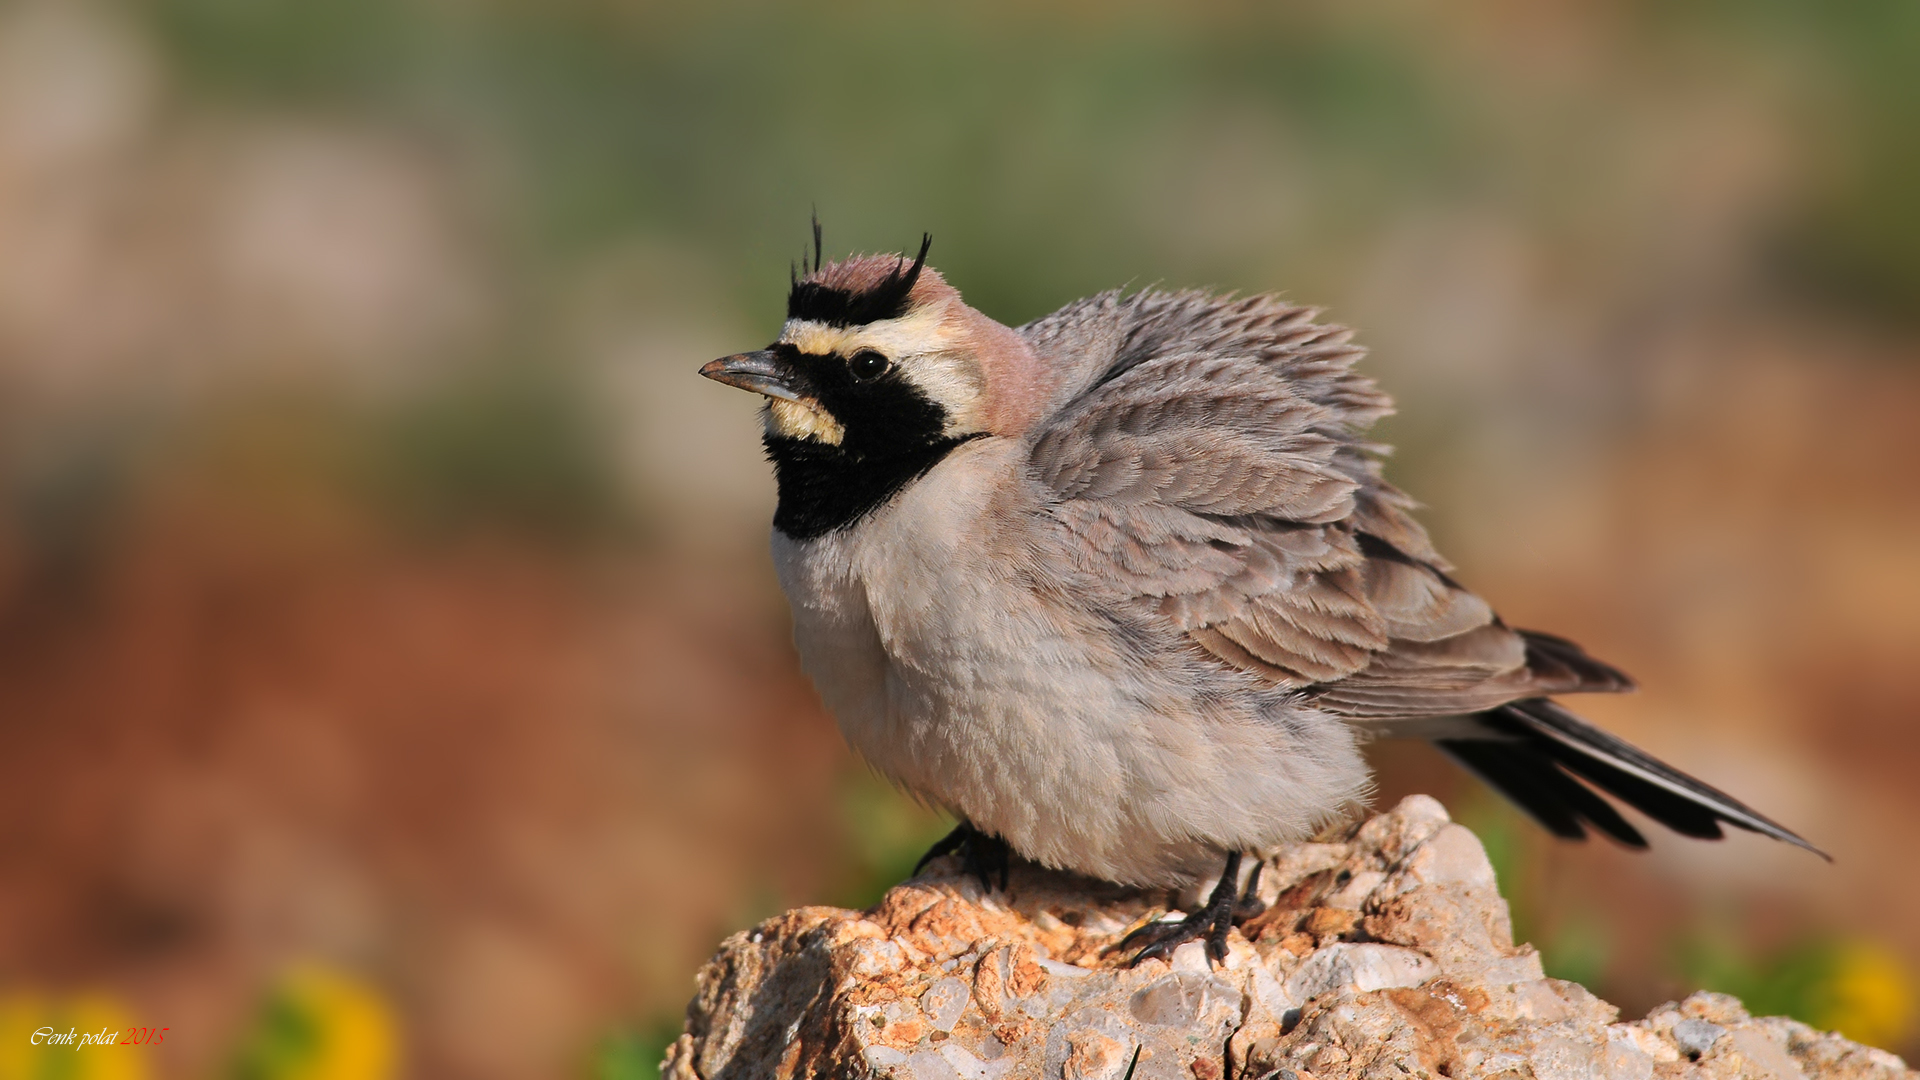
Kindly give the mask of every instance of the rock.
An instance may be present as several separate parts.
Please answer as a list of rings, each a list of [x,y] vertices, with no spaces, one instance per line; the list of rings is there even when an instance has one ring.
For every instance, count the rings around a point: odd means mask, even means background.
[[[1685,1019],[1674,1024],[1671,1031],[1673,1039],[1689,1057],[1697,1059],[1714,1045],[1725,1033],[1725,1028],[1704,1020],[1694,1019]]]
[[[932,1080],[1120,1080],[1134,1063],[1136,1080],[1387,1080],[1478,1077],[1544,1080],[1894,1080],[1915,1077],[1898,1058],[1784,1018],[1752,1019],[1733,998],[1701,992],[1630,1024],[1579,985],[1546,978],[1531,947],[1513,945],[1508,914],[1481,844],[1431,799],[1419,795],[1340,834],[1285,849],[1268,862],[1261,893],[1269,908],[1232,933],[1226,964],[1212,969],[1197,942],[1130,969],[1103,951],[1177,900],[1015,863],[1008,891],[985,892],[950,859],[938,860],[865,913],[817,906],[797,909],[729,938],[700,974],[684,1033],[669,1050],[662,1074],[671,1080],[737,1080],[826,1076]]]

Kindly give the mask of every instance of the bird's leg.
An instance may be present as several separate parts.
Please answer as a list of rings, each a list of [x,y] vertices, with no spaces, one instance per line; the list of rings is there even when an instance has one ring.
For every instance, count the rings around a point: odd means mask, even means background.
[[[996,873],[999,879],[1001,891],[1006,893],[1009,883],[1011,852],[1008,843],[998,836],[975,830],[972,842],[967,845],[963,857],[963,870],[975,874],[982,884],[983,891],[991,891],[990,875]]]
[[[1264,860],[1256,861],[1249,875],[1247,884],[1234,910],[1235,921],[1240,922],[1264,913],[1267,905],[1259,899],[1258,886],[1264,866]]]
[[[1237,888],[1242,852],[1229,852],[1222,876],[1205,905],[1178,921],[1150,923],[1138,929],[1110,949],[1121,950],[1144,944],[1129,962],[1130,968],[1151,957],[1168,958],[1175,948],[1189,941],[1204,940],[1209,962],[1224,962],[1227,954],[1227,937],[1232,924],[1238,897]]]
[[[931,846],[918,860],[913,870],[913,876],[917,876],[922,869],[931,861],[951,853],[962,846],[974,831],[964,821]]]
[[[983,891],[992,892],[991,876],[997,873],[1002,891],[1007,890],[1010,870],[1010,849],[1004,839],[980,831],[963,821],[929,849],[916,864],[914,871],[915,876],[931,861],[942,856],[959,852],[963,873],[973,874],[980,881]]]

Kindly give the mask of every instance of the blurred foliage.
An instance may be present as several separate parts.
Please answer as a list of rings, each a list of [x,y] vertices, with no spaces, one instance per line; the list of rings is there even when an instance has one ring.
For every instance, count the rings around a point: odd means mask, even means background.
[[[1680,942],[1675,951],[1678,964],[1689,984],[1738,996],[1753,1015],[1786,1014],[1823,1029],[1836,1030],[1853,1040],[1881,1047],[1899,1047],[1914,1034],[1916,1016],[1916,982],[1894,953],[1873,940],[1808,937],[1770,954],[1756,955],[1746,943],[1730,938],[1724,930],[1708,925]]]
[[[376,987],[341,971],[309,965],[289,972],[269,993],[251,1029],[243,1037],[230,1075],[236,1080],[378,1080],[399,1075],[399,1031],[393,1007]]]
[[[1588,987],[1599,986],[1607,975],[1614,944],[1611,924],[1592,912],[1578,909],[1560,915],[1551,935],[1541,939],[1543,971],[1550,977],[1576,982]]]
[[[1920,185],[1920,37],[1920,7],[1902,0],[1849,0],[1828,4],[1696,0],[1690,3],[1644,5],[1657,24],[1676,25],[1695,38],[1716,40],[1721,48],[1736,39],[1760,56],[1782,57],[1802,74],[1793,105],[1813,168],[1799,202],[1780,222],[1778,252],[1789,280],[1812,288],[1830,303],[1920,322],[1920,202],[1913,197]]]
[[[143,1080],[150,1075],[148,1047],[111,1045],[32,1045],[33,1032],[44,1027],[62,1034],[72,1031],[82,1034],[109,1032],[118,1034],[134,1024],[130,1011],[110,995],[84,994],[63,997],[20,991],[0,996],[0,1080]]]
[[[910,877],[920,857],[954,826],[951,818],[914,802],[869,769],[854,769],[847,774],[840,791],[840,806],[846,832],[849,865],[829,901],[847,908],[864,909],[878,902],[888,889]]]
[[[85,582],[122,519],[130,486],[130,452],[139,440],[127,429],[108,434],[91,429],[82,436],[43,449],[35,460],[16,470],[11,484],[0,484],[7,498],[4,521],[14,529],[40,585],[62,594]]]
[[[660,1066],[667,1049],[682,1031],[682,1018],[677,1014],[659,1018],[641,1029],[621,1031],[603,1040],[594,1053],[587,1074],[590,1080],[655,1080],[660,1074]]]
[[[722,3],[705,5],[320,0],[161,0],[143,10],[202,93],[245,101],[381,108],[415,123],[505,147],[537,247],[564,260],[639,233],[680,234],[718,252],[745,297],[772,294],[811,204],[820,204],[833,248],[895,248],[930,228],[942,263],[987,310],[1023,319],[1088,290],[1165,275],[1227,283],[1278,270],[1303,293],[1329,278],[1344,254],[1413,199],[1495,200],[1552,214],[1567,192],[1606,174],[1618,151],[1581,96],[1536,96],[1517,122],[1497,89],[1460,76],[1432,49],[1438,13],[1373,5],[1048,6]],[[1625,34],[1666,79],[1714,76],[1784,100],[1814,171],[1779,212],[1786,278],[1891,314],[1920,315],[1920,143],[1920,10],[1903,0],[1746,4],[1699,0],[1626,9]],[[1211,172],[1263,194],[1206,227]],[[1271,145],[1219,142],[1250,127]],[[1726,61],[1729,40],[1745,44],[1744,61]],[[1311,189],[1311,213],[1288,195]],[[1577,130],[1575,143],[1542,135]]]
[[[563,538],[620,529],[633,523],[624,493],[597,428],[565,374],[549,366],[518,364],[471,369],[461,377],[437,383],[400,406],[387,411],[363,447],[367,476],[400,520],[438,533],[493,527]]]
[[[905,8],[884,4],[546,5],[204,0],[165,0],[147,10],[202,92],[244,100],[380,106],[421,122],[507,144],[539,247],[565,259],[639,231],[690,235],[725,257],[751,295],[771,293],[801,237],[808,206],[819,201],[834,246],[895,248],[930,228],[949,270],[987,307],[1025,318],[1081,292],[1168,270],[1170,249],[1191,249],[1180,237],[1115,226],[1151,218],[1192,166],[1180,158],[1224,149],[1193,143],[1192,115],[1270,113],[1313,145],[1293,159],[1297,168],[1338,174],[1341,182],[1315,185],[1348,206],[1320,205],[1302,228],[1333,228],[1369,217],[1379,194],[1475,162],[1449,99],[1407,37],[1303,7],[1219,10],[1200,18],[1141,5],[1073,11],[1011,5]],[[1260,252],[1183,271],[1224,275]]]

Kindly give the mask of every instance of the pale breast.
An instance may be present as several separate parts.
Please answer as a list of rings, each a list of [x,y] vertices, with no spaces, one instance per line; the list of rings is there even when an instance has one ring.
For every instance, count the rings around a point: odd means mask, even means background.
[[[1041,505],[1028,491],[1018,445],[984,438],[968,444],[856,526],[803,543],[775,534],[774,557],[793,609],[799,657],[852,747],[879,771],[919,796],[999,835],[1031,859],[1119,881],[1164,884],[1204,874],[1226,848],[1252,849],[1300,834],[1365,780],[1349,735],[1333,718],[1316,719],[1326,730],[1308,742],[1340,760],[1309,751],[1276,720],[1293,712],[1278,691],[1260,692],[1248,678],[1177,646],[1177,634],[1123,633],[1120,618],[1059,581],[1060,553],[1038,557],[1032,547],[1048,536]]]
[[[875,767],[918,794],[963,814],[983,827],[1020,828],[1011,807],[1030,808],[1034,791],[1071,783],[1113,763],[1079,763],[1056,749],[1075,712],[1123,713],[1107,640],[1087,630],[1085,614],[1048,603],[1032,589],[1019,548],[1018,446],[997,440],[982,440],[964,447],[857,527],[804,543],[775,535],[775,560],[793,608],[800,658],[851,745]]]

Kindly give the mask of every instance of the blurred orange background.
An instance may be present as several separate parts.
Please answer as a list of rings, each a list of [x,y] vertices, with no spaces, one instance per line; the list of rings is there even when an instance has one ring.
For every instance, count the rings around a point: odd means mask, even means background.
[[[651,5],[610,0],[12,0],[0,14],[0,1077],[649,1077],[703,959],[723,935],[797,902],[869,902],[944,828],[853,762],[796,667],[764,544],[773,499],[750,399],[693,375],[704,360],[769,340],[816,206],[831,256],[934,238],[932,261],[984,311],[1012,324],[1124,283],[1284,292],[1359,330],[1370,368],[1401,401],[1389,474],[1423,501],[1441,548],[1512,623],[1571,636],[1642,680],[1636,696],[1576,702],[1588,716],[1783,820],[1835,854],[1834,865],[1745,834],[1709,845],[1658,834],[1651,854],[1553,843],[1421,746],[1379,745],[1382,799],[1429,790],[1488,838],[1520,927],[1555,973],[1581,979],[1634,1015],[1702,984],[1914,1053],[1920,686],[1920,9],[1902,0],[1639,3],[1381,0],[1292,4]],[[24,1030],[164,1026],[162,1045],[29,1052]]]

